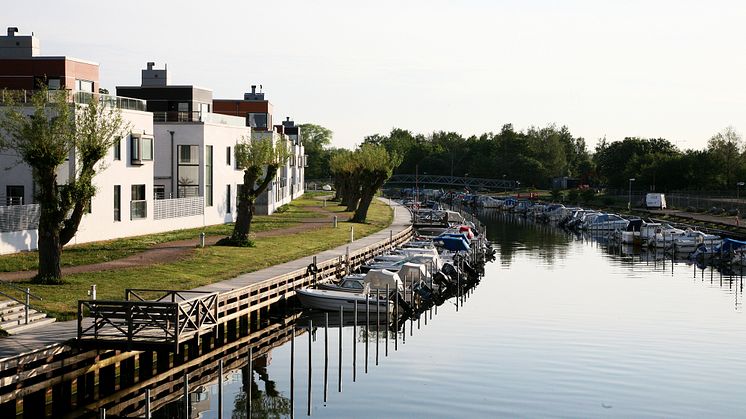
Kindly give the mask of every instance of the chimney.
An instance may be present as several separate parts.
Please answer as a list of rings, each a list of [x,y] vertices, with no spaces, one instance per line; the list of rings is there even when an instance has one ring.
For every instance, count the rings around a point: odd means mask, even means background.
[[[18,32],[18,28],[16,27],[8,27],[7,30],[7,36],[12,37]]]
[[[152,70],[154,68],[155,64],[155,62],[147,62],[147,70]]]
[[[252,95],[256,94],[256,85],[251,85],[251,89]]]

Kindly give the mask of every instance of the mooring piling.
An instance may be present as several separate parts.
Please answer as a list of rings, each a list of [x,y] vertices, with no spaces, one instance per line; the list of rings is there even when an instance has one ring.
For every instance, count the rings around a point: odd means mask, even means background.
[[[313,326],[313,321],[309,319],[308,328],[308,388],[307,412],[307,416],[311,416],[312,406],[312,354],[313,332],[312,334]]]
[[[357,333],[358,311],[358,302],[359,301],[355,300],[354,305],[354,319],[352,339],[352,372],[353,382],[356,382],[356,349]]]
[[[325,311],[324,339],[324,385],[323,398],[324,402],[327,402],[328,392],[328,376],[329,356],[328,335],[329,317],[329,313]]]
[[[344,307],[340,306],[339,313],[339,328],[338,351],[339,356],[338,359],[338,392],[342,392],[342,364],[343,360],[342,355],[343,355],[342,351],[343,329],[343,308]]]
[[[295,327],[291,327],[291,339],[290,362],[290,417],[293,418],[294,416],[294,391],[295,377],[294,373],[295,359]]]
[[[223,418],[223,412],[224,408],[223,401],[223,393],[224,371],[224,363],[223,359],[220,359],[218,365],[218,418],[221,419]]]

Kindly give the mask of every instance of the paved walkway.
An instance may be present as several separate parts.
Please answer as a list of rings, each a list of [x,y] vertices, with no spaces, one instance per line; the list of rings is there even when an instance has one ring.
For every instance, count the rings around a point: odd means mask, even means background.
[[[60,345],[69,340],[77,338],[77,320],[57,322],[39,329],[32,329],[21,334],[0,338],[0,360],[23,353],[41,349],[51,345]],[[391,233],[396,234],[411,225],[410,215],[407,209],[399,204],[388,200],[383,200],[394,207],[394,219],[390,227],[379,232],[339,247],[316,254],[318,262],[334,259],[346,254],[348,247],[350,252],[384,240],[388,240]],[[194,289],[223,292],[238,288],[302,268],[307,267],[313,260],[313,255],[239,276],[234,278]]]
[[[740,217],[732,216],[717,216],[709,214],[699,213],[695,213],[670,209],[665,209],[663,210],[648,210],[650,214],[655,216],[666,215],[680,217],[703,222],[720,224],[730,226],[746,226],[746,220],[741,220]]]

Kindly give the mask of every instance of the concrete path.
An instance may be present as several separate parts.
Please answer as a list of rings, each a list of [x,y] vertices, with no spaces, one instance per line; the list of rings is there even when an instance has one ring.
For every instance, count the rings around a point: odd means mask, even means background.
[[[51,345],[60,345],[77,337],[77,320],[57,322],[39,329],[33,329],[21,334],[0,338],[0,361],[5,358],[44,348]],[[394,220],[389,227],[371,235],[342,246],[316,254],[317,262],[333,259],[345,254],[349,246],[350,252],[370,245],[388,239],[391,233],[396,234],[411,225],[411,217],[409,211],[399,204],[387,199],[380,199],[394,208]],[[239,276],[235,278],[200,287],[194,290],[223,292],[238,288],[302,268],[307,267],[313,260],[313,255]]]

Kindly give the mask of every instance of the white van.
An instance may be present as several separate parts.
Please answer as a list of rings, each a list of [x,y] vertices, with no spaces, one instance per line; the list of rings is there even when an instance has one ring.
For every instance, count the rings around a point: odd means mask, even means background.
[[[665,197],[665,195],[661,193],[648,193],[645,200],[646,208],[664,209],[667,207]]]

